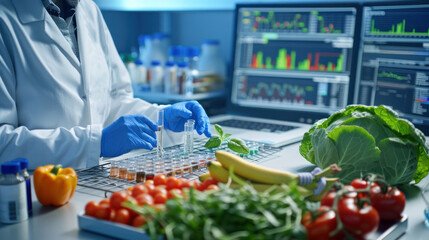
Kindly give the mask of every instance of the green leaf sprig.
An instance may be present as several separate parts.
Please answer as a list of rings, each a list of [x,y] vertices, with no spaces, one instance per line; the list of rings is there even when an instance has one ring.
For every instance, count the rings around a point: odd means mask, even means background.
[[[224,140],[226,140],[228,144],[226,145],[233,151],[239,153],[245,154],[249,154],[250,152],[249,148],[246,145],[244,141],[238,138],[228,139],[228,138],[232,135],[228,133],[224,134],[224,132],[221,126],[217,124],[215,124],[215,129],[219,136],[213,136],[208,140],[204,146],[205,147],[211,149],[216,148],[220,146]]]

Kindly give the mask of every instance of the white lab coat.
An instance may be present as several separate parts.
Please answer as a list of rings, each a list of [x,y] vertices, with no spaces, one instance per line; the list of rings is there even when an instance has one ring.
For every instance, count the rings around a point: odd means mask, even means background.
[[[118,54],[111,36],[99,9],[92,0],[81,0],[76,9],[76,22],[80,61],[73,52],[71,47],[43,6],[41,0],[0,0],[0,163],[19,157],[29,158],[29,168],[33,169],[41,165],[58,163],[76,168],[90,167],[99,164],[101,144],[101,130],[123,115],[134,114],[143,114],[155,121],[157,111],[161,106],[150,104],[142,100],[133,98],[131,83],[128,73]],[[168,146],[175,137],[166,137]]]

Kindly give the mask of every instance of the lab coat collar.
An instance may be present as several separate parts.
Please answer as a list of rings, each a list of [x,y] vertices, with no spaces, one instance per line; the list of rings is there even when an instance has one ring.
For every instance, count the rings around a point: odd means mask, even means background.
[[[44,20],[46,12],[41,0],[13,0],[12,2],[15,6],[16,11],[20,19],[23,24]]]

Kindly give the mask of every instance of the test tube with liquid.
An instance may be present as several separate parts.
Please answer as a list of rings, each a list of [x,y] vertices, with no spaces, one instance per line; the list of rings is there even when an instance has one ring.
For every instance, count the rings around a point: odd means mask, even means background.
[[[163,156],[164,152],[163,144],[163,140],[164,122],[164,110],[159,110],[158,115],[157,123],[158,125],[158,129],[156,133],[157,141],[157,154],[159,157]]]
[[[181,162],[180,158],[174,158],[173,161],[173,167],[174,175],[179,176],[183,176],[182,171],[182,160]]]
[[[184,153],[187,154],[192,154],[193,150],[193,142],[194,138],[193,133],[195,122],[193,119],[190,119],[185,123],[184,128],[185,133],[184,148]]]
[[[136,178],[136,169],[134,164],[133,163],[129,163],[131,164],[127,167],[127,181],[134,181]]]
[[[119,174],[119,168],[118,163],[117,161],[113,161],[111,162],[110,173],[110,178],[117,178]]]
[[[182,157],[182,169],[183,173],[192,173],[192,170],[189,159],[189,156],[186,156],[186,155]]]
[[[119,164],[119,179],[121,179],[125,180],[127,177],[127,165],[125,161],[121,161]]]
[[[136,183],[140,183],[145,181],[145,168],[142,166],[138,166],[136,170]]]

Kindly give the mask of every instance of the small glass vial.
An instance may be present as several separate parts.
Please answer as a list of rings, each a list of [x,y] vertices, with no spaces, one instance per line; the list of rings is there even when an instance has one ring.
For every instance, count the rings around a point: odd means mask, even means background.
[[[153,180],[155,176],[155,174],[153,170],[148,170],[146,173],[145,179],[146,181],[149,180]]]
[[[28,219],[27,201],[26,192],[26,186],[24,178],[19,173],[21,170],[20,163],[16,162],[6,162],[1,165],[1,171],[3,175],[0,178],[0,223],[14,223],[21,222]]]
[[[183,176],[182,167],[182,162],[179,160],[173,162],[173,167],[174,175],[177,176]]]
[[[205,155],[199,154],[198,156],[197,154],[197,159],[199,163],[200,169],[207,167],[207,163],[206,160]]]
[[[127,166],[126,162],[123,161],[119,163],[119,179],[125,180],[127,177]]]
[[[136,170],[135,165],[131,163],[127,168],[127,181],[134,181],[136,178]]]
[[[182,159],[182,169],[183,173],[192,173],[192,171],[191,166],[189,161],[188,156],[183,156]]]
[[[21,163],[20,164],[21,170],[20,174],[24,179],[26,183],[26,191],[27,203],[28,215],[31,216],[32,214],[32,204],[31,185],[31,177],[28,172],[27,170],[28,168],[28,159],[24,158],[18,158],[13,161]]]
[[[145,168],[143,167],[137,167],[136,172],[136,183],[141,183],[145,181]]]
[[[119,168],[118,163],[117,161],[113,161],[111,162],[110,173],[110,178],[117,178],[119,174]]]

